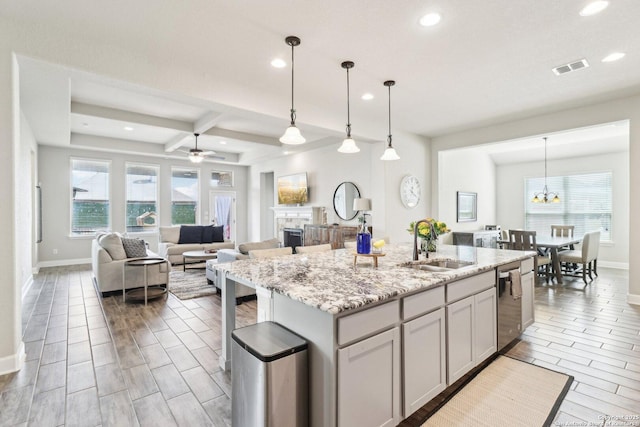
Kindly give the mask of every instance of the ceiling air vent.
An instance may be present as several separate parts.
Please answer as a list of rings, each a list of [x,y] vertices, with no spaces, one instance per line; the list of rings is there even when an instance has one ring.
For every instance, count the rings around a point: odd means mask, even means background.
[[[586,59],[581,59],[581,60],[569,63],[569,64],[562,65],[552,69],[553,72],[557,75],[565,74],[569,72],[578,70],[580,69],[590,67]]]

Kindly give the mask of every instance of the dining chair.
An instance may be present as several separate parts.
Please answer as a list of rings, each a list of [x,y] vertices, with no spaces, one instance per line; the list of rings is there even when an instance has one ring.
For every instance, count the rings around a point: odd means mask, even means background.
[[[283,248],[261,249],[253,250],[249,251],[249,255],[250,259],[265,258],[270,258],[278,256],[287,255],[292,255],[292,247],[281,247]]]
[[[583,264],[579,270],[570,270],[565,266],[563,270],[563,275],[569,276],[580,277],[577,273],[581,272],[581,276],[586,285],[591,282],[587,282],[586,275],[593,281],[592,271],[597,277],[597,260],[600,242],[600,231],[593,231],[585,234],[582,241],[582,248],[578,250],[565,251],[559,254],[559,258],[561,265],[576,264]]]
[[[333,249],[332,248],[331,244],[327,243],[328,244],[323,244],[308,246],[300,246],[296,247],[296,253],[299,254],[313,253],[320,252],[330,251]]]
[[[357,242],[355,241],[346,241],[348,242],[344,242],[344,247],[348,249],[356,249],[357,245]]]
[[[575,226],[571,225],[551,225],[551,236],[554,237],[573,237],[574,235],[574,230]]]
[[[534,258],[534,271],[539,275],[539,268],[545,266],[545,280],[547,284],[552,277],[551,264],[551,260],[549,255],[541,255],[538,251],[536,240],[536,231],[520,230],[509,230],[509,249],[533,251],[537,254]]]

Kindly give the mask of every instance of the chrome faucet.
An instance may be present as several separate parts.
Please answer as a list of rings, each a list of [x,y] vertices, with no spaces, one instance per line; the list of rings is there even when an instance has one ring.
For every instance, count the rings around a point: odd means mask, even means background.
[[[430,228],[430,238],[436,238],[437,236],[433,223],[425,219],[422,219],[415,222],[414,227],[414,239],[413,244],[414,242],[413,251],[413,260],[416,261],[419,259],[418,254],[417,240],[418,238],[418,228],[420,223],[425,223],[429,224]],[[428,252],[427,250],[426,255],[428,259]]]

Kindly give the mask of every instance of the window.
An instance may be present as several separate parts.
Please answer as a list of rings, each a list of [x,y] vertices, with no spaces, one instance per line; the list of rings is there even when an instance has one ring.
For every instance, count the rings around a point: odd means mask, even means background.
[[[197,224],[199,202],[199,174],[197,169],[172,168],[171,189],[171,206],[172,224],[176,225],[187,224]]]
[[[72,202],[71,215],[71,235],[82,235],[93,234],[97,231],[107,231],[110,227],[109,179],[110,165],[109,161],[102,161],[79,159],[71,159],[71,198]]]
[[[158,220],[158,185],[157,180],[159,173],[159,167],[150,165],[134,164],[126,163],[126,226],[127,232],[135,232],[156,231]]]
[[[212,171],[211,176],[211,187],[233,187],[233,171]]]
[[[550,191],[559,192],[560,203],[532,203],[531,200],[536,192],[542,191],[544,184],[544,178],[525,178],[525,229],[534,230],[539,234],[549,235],[551,225],[575,225],[575,236],[581,236],[588,231],[601,230],[601,240],[611,240],[612,204],[612,172],[602,172],[567,176],[547,177],[547,185]]]

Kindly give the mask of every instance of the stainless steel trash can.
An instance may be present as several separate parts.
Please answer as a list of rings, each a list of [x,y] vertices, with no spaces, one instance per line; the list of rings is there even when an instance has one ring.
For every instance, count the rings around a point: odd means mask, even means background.
[[[237,427],[259,427],[308,426],[308,396],[307,343],[304,339],[274,322],[264,322],[232,331],[232,426]]]

